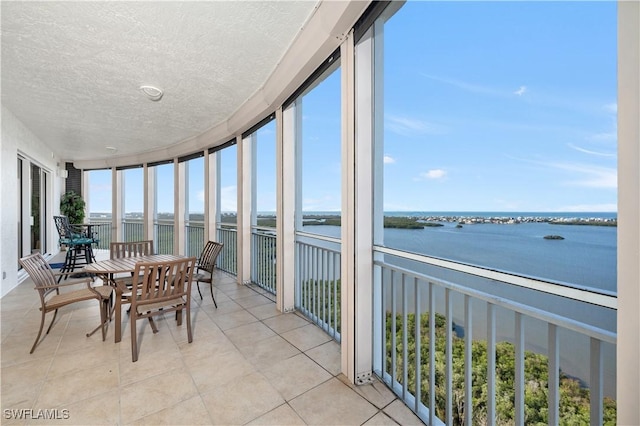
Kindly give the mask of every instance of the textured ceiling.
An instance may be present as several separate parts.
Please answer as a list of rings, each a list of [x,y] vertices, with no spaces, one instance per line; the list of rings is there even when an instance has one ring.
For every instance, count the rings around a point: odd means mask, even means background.
[[[196,136],[226,120],[262,87],[317,6],[316,1],[119,2],[3,2],[1,6],[2,40],[2,103],[40,139],[56,149],[56,154],[66,160],[95,159],[115,154],[104,148],[110,146],[117,148],[117,155],[129,155],[158,150]],[[140,85],[154,85],[165,90],[161,102],[151,102],[139,90]]]

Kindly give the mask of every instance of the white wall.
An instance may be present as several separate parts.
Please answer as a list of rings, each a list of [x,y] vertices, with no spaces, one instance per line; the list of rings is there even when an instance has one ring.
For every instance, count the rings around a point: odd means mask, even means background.
[[[19,202],[17,184],[17,156],[19,152],[29,159],[50,172],[51,186],[49,194],[54,215],[58,213],[60,196],[64,188],[64,180],[57,175],[57,163],[62,163],[45,143],[39,139],[27,128],[3,105],[1,110],[0,169],[0,199],[2,203],[0,210],[0,297],[4,296],[24,278],[24,273],[18,274],[17,268],[18,262],[17,225],[18,221],[17,208]],[[48,228],[49,253],[54,253],[58,251],[57,243],[58,237],[52,218],[48,218],[51,224]]]

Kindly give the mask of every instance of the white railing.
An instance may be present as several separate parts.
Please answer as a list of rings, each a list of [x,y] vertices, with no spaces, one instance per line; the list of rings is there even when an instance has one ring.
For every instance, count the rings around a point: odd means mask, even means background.
[[[298,232],[296,236],[296,271],[295,286],[296,308],[336,340],[340,342],[341,322],[341,264],[340,243],[339,239],[306,233]]]
[[[599,312],[615,313],[616,299],[613,295],[586,289],[578,289],[535,279],[376,246],[374,266],[375,285],[374,296],[374,370],[389,387],[411,407],[422,420],[429,424],[526,424],[532,421],[532,410],[542,410],[525,404],[525,394],[530,401],[538,385],[546,400],[543,423],[554,424],[567,423],[566,412],[572,411],[565,390],[573,384],[589,406],[589,412],[584,414],[594,426],[615,418],[615,401],[605,397],[605,371],[615,370],[615,332],[570,317],[564,312],[551,312],[553,304],[546,309],[479,289],[426,275],[384,261],[385,255],[411,260],[421,265],[435,265],[494,283],[498,281],[506,286],[519,286],[524,293],[535,291],[545,297],[566,300],[558,306],[570,305],[569,299],[585,302],[584,309]],[[588,343],[588,365],[580,381],[570,377],[561,368],[561,349],[577,352],[571,345],[576,338]],[[545,356],[540,348],[540,335],[546,333],[546,376],[539,383],[525,375],[525,365],[545,364]],[[513,404],[512,411],[505,409],[505,404]],[[506,361],[513,355],[513,366]],[[567,335],[578,337],[565,341]],[[478,366],[480,357],[486,365]],[[504,385],[513,378],[513,385]]]
[[[252,226],[251,245],[252,255],[251,264],[251,282],[273,294],[276,294],[276,248],[277,240],[274,228],[262,227]]]

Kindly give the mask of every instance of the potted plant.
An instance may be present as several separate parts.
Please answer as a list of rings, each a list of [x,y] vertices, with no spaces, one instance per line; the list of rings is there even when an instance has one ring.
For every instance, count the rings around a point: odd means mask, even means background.
[[[60,203],[60,208],[61,214],[67,216],[71,224],[82,224],[84,220],[85,214],[85,203],[81,196],[73,191],[68,191],[62,195]]]

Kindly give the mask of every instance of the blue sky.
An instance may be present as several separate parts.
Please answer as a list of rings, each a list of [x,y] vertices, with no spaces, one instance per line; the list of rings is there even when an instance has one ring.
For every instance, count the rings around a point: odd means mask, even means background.
[[[384,31],[384,166],[384,209],[390,211],[616,211],[616,158],[616,2],[408,2],[386,23]],[[340,209],[340,81],[339,70],[303,99],[303,209],[307,211],[334,211]],[[258,132],[258,212],[275,210],[275,127],[273,122]],[[222,162],[222,211],[235,211],[236,176],[235,147],[224,151]],[[92,178],[91,211],[110,210],[110,194],[103,205],[98,187],[110,191],[109,174],[105,183],[95,174]],[[127,211],[141,210],[141,175],[125,193]],[[190,211],[203,211],[203,184],[190,185]],[[171,186],[171,165],[160,179],[164,195]],[[204,176],[201,163],[191,166],[193,176]],[[173,211],[172,203],[159,202],[159,211]]]

